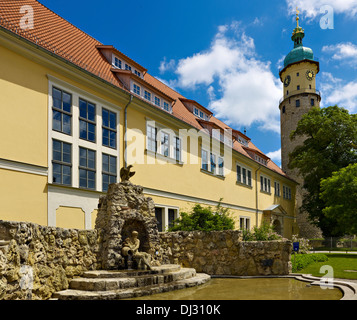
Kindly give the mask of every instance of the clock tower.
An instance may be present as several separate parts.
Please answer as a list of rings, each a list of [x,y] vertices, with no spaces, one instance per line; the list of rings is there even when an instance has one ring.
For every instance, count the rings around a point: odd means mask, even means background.
[[[297,221],[299,228],[300,236],[308,238],[315,237],[321,234],[319,230],[308,222],[307,217],[307,213],[301,213],[299,210],[302,204],[302,190],[303,180],[299,175],[296,169],[292,170],[288,168],[289,159],[289,155],[296,147],[304,142],[304,137],[299,137],[292,141],[290,139],[291,132],[296,129],[298,123],[302,116],[308,112],[311,108],[320,106],[320,93],[316,89],[316,76],[319,71],[319,62],[314,59],[313,51],[309,48],[303,46],[302,41],[305,35],[304,31],[299,25],[299,12],[297,9],[296,20],[296,27],[293,31],[291,39],[294,43],[294,47],[284,59],[284,68],[278,73],[283,84],[283,96],[279,103],[281,130],[281,147],[282,169],[290,177],[299,183],[296,192]]]

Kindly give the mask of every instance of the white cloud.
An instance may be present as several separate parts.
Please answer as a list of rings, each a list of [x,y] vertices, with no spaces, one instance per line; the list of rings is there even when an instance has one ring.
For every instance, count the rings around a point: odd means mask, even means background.
[[[346,109],[351,113],[357,113],[357,80],[348,82],[347,83],[340,79],[335,77],[330,73],[323,71],[321,81],[321,89],[322,97],[321,106],[326,107],[332,105],[337,105]]]
[[[345,14],[349,16],[356,16],[357,12],[357,0],[313,0],[315,1],[307,0],[286,0],[287,6],[288,4],[288,9],[290,13],[295,13],[297,6],[300,11],[304,13],[308,18],[314,18],[320,14],[320,9],[326,5],[332,6],[334,13],[341,13]]]
[[[357,62],[357,45],[354,44],[350,42],[346,42],[348,43],[341,43],[334,45],[328,45],[323,47],[322,50],[324,52],[333,54],[332,55],[332,59],[341,61],[342,63],[346,63],[354,67],[355,68],[357,68],[356,64]]]
[[[266,155],[273,161],[279,165],[281,164],[281,149],[278,150],[270,152],[269,151]]]
[[[208,107],[214,112],[215,116],[225,121],[232,126],[249,126],[257,122],[263,130],[272,130],[280,134],[278,101],[282,94],[281,83],[279,79],[273,75],[270,69],[270,62],[261,61],[256,58],[254,39],[246,35],[238,21],[229,25],[220,26],[208,50],[197,53],[178,62],[176,71],[178,87],[194,90],[196,86],[206,86],[211,100]]]
[[[176,60],[172,59],[171,60],[167,62],[166,59],[166,57],[165,56],[163,61],[161,61],[159,68],[160,73],[163,73],[169,70],[173,70],[175,67],[175,61]]]

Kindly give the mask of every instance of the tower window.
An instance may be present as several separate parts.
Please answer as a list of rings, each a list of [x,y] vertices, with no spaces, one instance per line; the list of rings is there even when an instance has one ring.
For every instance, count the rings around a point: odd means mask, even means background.
[[[315,105],[314,100],[315,99],[311,99],[311,106],[314,106]]]
[[[298,85],[297,88],[297,90],[300,90],[300,85]]]
[[[288,96],[289,92],[287,89],[287,94]]]
[[[299,76],[299,72],[297,72],[296,76],[298,77]]]
[[[310,90],[312,88],[310,84],[309,87]]]
[[[285,106],[283,106],[282,111],[283,115],[284,114],[286,110],[285,111]]]
[[[300,107],[300,101],[298,98],[296,101],[296,107]]]

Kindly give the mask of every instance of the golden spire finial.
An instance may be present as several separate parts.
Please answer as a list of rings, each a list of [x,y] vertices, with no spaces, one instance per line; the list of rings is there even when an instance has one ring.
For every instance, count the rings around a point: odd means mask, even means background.
[[[297,28],[299,28],[299,15],[298,17],[299,13],[298,7],[296,7],[296,16]]]

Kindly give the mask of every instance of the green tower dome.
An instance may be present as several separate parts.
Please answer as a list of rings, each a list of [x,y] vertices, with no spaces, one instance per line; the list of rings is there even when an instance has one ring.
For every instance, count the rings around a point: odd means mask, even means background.
[[[297,20],[297,26],[293,31],[292,37],[291,38],[294,42],[294,49],[285,57],[284,62],[284,68],[290,64],[295,62],[302,61],[307,59],[309,60],[313,60],[314,58],[312,49],[303,46],[302,41],[304,37],[304,30],[299,26],[298,22],[299,18],[297,14],[296,22]]]

